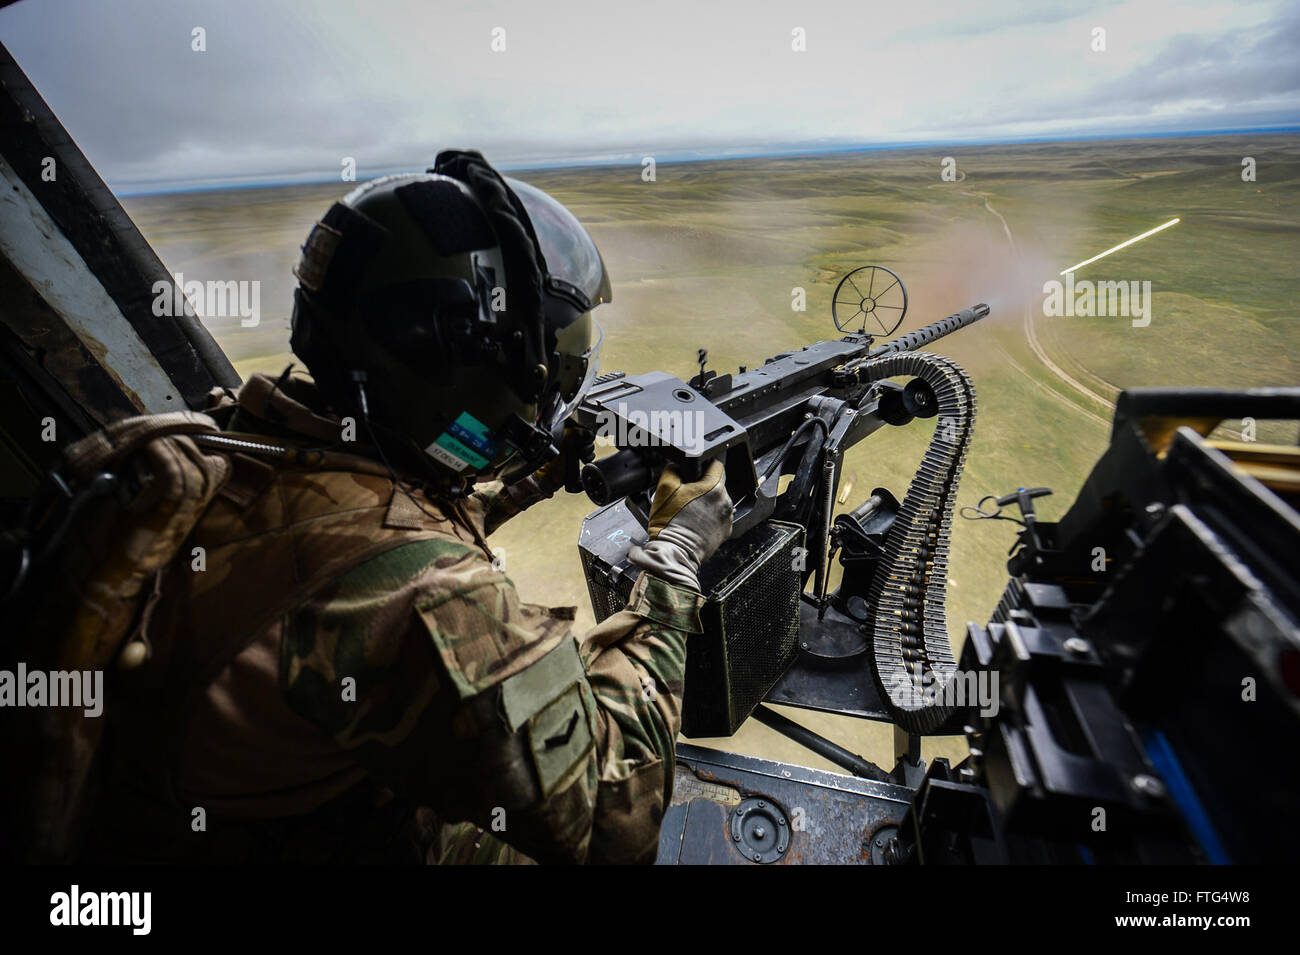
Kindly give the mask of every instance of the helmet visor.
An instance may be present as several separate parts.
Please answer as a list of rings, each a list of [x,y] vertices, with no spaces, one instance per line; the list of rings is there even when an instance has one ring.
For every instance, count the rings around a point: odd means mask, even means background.
[[[562,294],[566,289],[578,292],[582,296],[581,311],[585,311],[597,304],[611,301],[611,288],[604,264],[596,245],[578,219],[561,204],[541,190],[513,178],[503,177],[519,198],[530,218],[546,261],[548,290]]]
[[[543,409],[539,425],[558,438],[564,423],[583,400],[599,373],[599,364],[600,352],[603,341],[603,328],[593,317],[592,321],[594,342],[580,357],[583,369],[581,381],[577,388],[567,399],[558,393],[549,409]]]

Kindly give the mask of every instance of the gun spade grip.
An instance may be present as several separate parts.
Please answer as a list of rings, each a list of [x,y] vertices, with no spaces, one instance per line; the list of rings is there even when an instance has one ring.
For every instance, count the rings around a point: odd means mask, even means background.
[[[589,498],[600,507],[622,498],[636,495],[651,486],[653,476],[649,467],[638,452],[628,449],[590,463],[584,466],[581,473],[582,484]]]
[[[685,483],[692,483],[700,480],[703,476],[709,462],[699,458],[688,458],[674,465],[676,471]]]

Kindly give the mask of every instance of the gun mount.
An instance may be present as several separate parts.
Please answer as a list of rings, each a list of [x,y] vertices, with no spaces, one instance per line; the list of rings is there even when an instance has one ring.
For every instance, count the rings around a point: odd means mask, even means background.
[[[955,668],[944,615],[949,527],[975,414],[974,387],[957,363],[919,349],[988,315],[988,305],[978,304],[883,345],[864,331],[777,354],[758,367],[720,376],[702,369],[689,383],[662,372],[599,378],[574,415],[579,424],[614,440],[616,452],[583,468],[583,485],[600,508],[585,521],[579,549],[598,620],[621,608],[637,574],[626,559],[631,546],[644,540],[651,490],[668,462],[691,477],[709,460],[722,458],[736,511],[732,539],[701,571],[706,593],[706,640],[695,641],[688,668],[682,731],[689,736],[731,735],[764,699],[899,722],[909,732],[933,732],[948,720],[951,710],[925,706],[921,691],[928,682],[948,683]],[[845,452],[880,428],[937,418],[932,444],[901,502],[881,488],[855,514],[832,521]],[[831,562],[839,550],[855,570],[830,594]]]

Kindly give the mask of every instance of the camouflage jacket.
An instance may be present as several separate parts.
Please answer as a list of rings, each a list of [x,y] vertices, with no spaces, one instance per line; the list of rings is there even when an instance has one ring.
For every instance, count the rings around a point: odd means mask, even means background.
[[[177,858],[219,858],[201,848],[229,821],[288,819],[345,804],[366,784],[380,795],[360,808],[390,799],[431,811],[443,822],[468,820],[539,862],[649,862],[655,857],[661,816],[670,798],[687,634],[699,631],[700,595],[643,575],[625,608],[579,639],[571,633],[572,611],[522,603],[513,583],[495,566],[484,538],[518,510],[497,481],[454,504],[429,497],[369,459],[319,453],[321,448],[343,449],[339,422],[315,413],[309,384],[257,376],[211,413],[234,431],[258,434],[295,452],[276,461],[259,454],[232,454],[233,476],[205,515],[164,584],[147,626],[154,652],[134,691],[136,733],[126,719],[115,785],[145,790],[156,779],[151,830],[178,841]],[[206,829],[194,832],[200,809]]]

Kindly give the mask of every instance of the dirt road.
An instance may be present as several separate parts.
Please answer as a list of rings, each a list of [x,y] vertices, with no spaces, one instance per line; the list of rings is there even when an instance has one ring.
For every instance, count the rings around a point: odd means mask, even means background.
[[[1077,393],[1108,411],[1113,407],[1113,402],[1090,389],[1071,375],[1049,356],[1039,342],[1034,326],[1030,304],[1027,300],[1023,307],[1022,324],[1027,344],[1035,356],[1053,375]],[[1023,264],[1017,244],[1007,221],[992,205],[986,195],[967,192],[961,194],[981,199],[986,210],[998,219],[1016,261],[1018,271],[1023,278]],[[1058,392],[1040,384],[1041,387],[1080,413],[1104,425],[1109,425],[1109,417],[1104,417],[1066,398]],[[1029,377],[1027,372],[1008,356],[1009,361]]]

